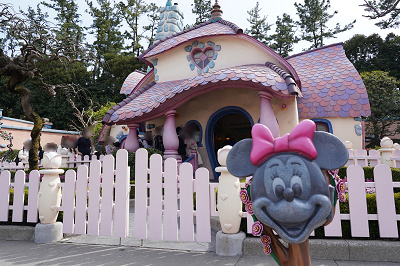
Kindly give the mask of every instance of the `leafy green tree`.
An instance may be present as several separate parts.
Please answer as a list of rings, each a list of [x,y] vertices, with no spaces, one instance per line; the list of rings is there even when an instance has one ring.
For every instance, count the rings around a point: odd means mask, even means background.
[[[211,15],[212,7],[211,0],[194,0],[194,4],[192,4],[193,8],[192,9],[192,13],[196,15],[196,21],[194,25],[197,25],[205,22],[211,19]]]
[[[148,19],[148,24],[143,27],[144,31],[148,34],[144,36],[147,39],[148,43],[148,47],[152,45],[154,41],[159,20],[160,20],[159,13],[159,8],[156,4],[152,3],[148,5],[148,11],[147,15]]]
[[[400,37],[390,32],[385,39],[382,39],[379,34],[373,34],[369,36],[361,35],[355,35],[344,43],[344,47],[347,56],[357,69],[359,72],[379,70],[389,72],[389,75],[400,79]]]
[[[129,39],[131,43],[127,48],[131,50],[138,57],[143,50],[143,48],[140,42],[144,36],[140,29],[139,20],[141,17],[147,13],[149,9],[149,5],[146,4],[144,0],[128,0],[127,5],[122,1],[118,3],[118,8],[122,16],[129,27],[129,31],[125,31],[125,37]]]
[[[121,14],[115,5],[109,0],[96,0],[98,7],[92,1],[86,0],[89,8],[87,11],[93,18],[93,22],[90,28],[90,34],[94,34],[95,40],[91,46],[95,53],[97,58],[93,73],[95,78],[99,77],[102,71],[102,67],[105,63],[104,60],[104,56],[109,53],[113,53],[117,54],[121,52],[123,48],[123,36],[120,30],[122,23]]]
[[[84,38],[84,30],[82,26],[80,26],[81,22],[80,17],[82,16],[78,11],[78,7],[77,3],[73,0],[51,0],[46,2],[44,1],[40,3],[56,12],[55,20],[57,21],[57,27],[54,31],[58,40],[68,41],[73,40],[79,42],[83,42]]]
[[[339,12],[335,10],[333,13],[329,13],[330,7],[331,9],[330,0],[304,0],[304,4],[298,3],[296,1],[295,6],[300,20],[296,23],[299,25],[302,32],[302,39],[312,43],[312,46],[309,48],[316,48],[324,46],[324,40],[328,38],[335,38],[337,34],[352,29],[356,20],[342,27],[338,22],[334,28],[329,28],[328,25],[329,21]]]
[[[271,39],[268,35],[268,31],[271,29],[271,25],[266,22],[267,16],[263,16],[260,14],[262,9],[259,6],[259,2],[257,2],[255,7],[248,11],[247,12],[249,16],[249,18],[247,19],[250,24],[250,28],[245,30],[245,32],[253,37],[258,40],[264,43],[264,44],[268,44]]]
[[[393,129],[393,126],[398,124],[398,122],[400,111],[400,91],[398,86],[399,84],[397,79],[389,76],[389,73],[381,71],[374,71],[370,72],[364,72],[360,74],[367,89],[371,107],[371,115],[366,119],[367,123],[366,132],[367,136],[372,135],[373,137],[372,141],[369,145],[370,147],[374,147],[380,143],[380,139],[386,136],[392,136],[400,132],[400,127]]]
[[[33,146],[29,153],[29,169],[38,169],[38,150],[40,142],[40,133],[44,124],[42,117],[32,108],[31,101],[32,91],[31,82],[37,82],[36,93],[44,95],[46,91],[52,97],[57,96],[57,91],[62,90],[74,93],[77,86],[74,84],[52,84],[47,82],[41,71],[43,66],[55,62],[60,62],[66,65],[70,65],[76,60],[72,59],[83,55],[84,51],[79,43],[71,40],[68,44],[64,44],[57,40],[53,33],[53,28],[50,27],[45,15],[38,8],[36,12],[31,8],[27,13],[19,14],[15,13],[13,7],[8,4],[0,4],[0,34],[11,38],[7,42],[16,44],[17,49],[10,51],[0,48],[0,79],[7,84],[3,88],[2,94],[6,92],[20,96],[20,103],[24,114],[26,118],[34,123],[31,133],[31,137]],[[10,47],[10,46],[3,42],[3,47]],[[71,51],[76,51],[72,55]]]
[[[271,47],[275,50],[283,57],[288,57],[289,53],[293,51],[293,45],[301,40],[295,35],[296,31],[296,25],[295,23],[288,14],[284,13],[282,17],[283,18],[277,17],[275,34],[271,35],[272,43]]]
[[[369,12],[369,15],[363,15],[371,19],[376,19],[381,18],[383,19],[375,24],[382,29],[391,28],[397,28],[400,24],[400,0],[364,0],[364,4],[361,6],[364,6],[366,11]]]

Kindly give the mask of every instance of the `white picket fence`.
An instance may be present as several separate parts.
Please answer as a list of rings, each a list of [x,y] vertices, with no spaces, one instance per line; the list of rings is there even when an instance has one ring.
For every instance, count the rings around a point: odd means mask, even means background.
[[[374,167],[381,163],[381,156],[379,151],[377,150],[369,150],[369,151],[362,149],[358,149],[354,150],[352,149],[348,149],[349,153],[349,159],[346,165],[346,166],[355,165],[359,165],[363,167],[370,166],[370,167]],[[393,156],[390,161],[394,161],[396,168],[400,168],[400,150],[397,149],[393,151]]]
[[[377,220],[379,225],[379,233],[381,238],[399,238],[398,232],[397,221],[400,221],[400,214],[396,214],[393,188],[400,188],[400,182],[393,182],[391,170],[389,166],[385,165],[377,165],[374,169],[374,178],[375,182],[365,182],[364,171],[360,165],[353,165],[348,167],[347,172],[347,183],[349,199],[349,214],[341,214],[338,201],[336,205],[334,220],[328,226],[324,227],[325,236],[336,237],[342,237],[342,231],[341,220],[350,220],[351,230],[352,237],[370,237],[368,221]],[[376,191],[377,214],[368,214],[367,210],[366,191],[366,187],[374,187]],[[210,183],[211,207],[211,216],[218,216],[218,211],[216,207],[216,197],[215,192],[218,187],[218,183]],[[247,217],[247,233],[251,234],[252,230],[253,220],[250,214],[244,211],[242,217]],[[245,184],[241,182],[241,187],[244,188]]]
[[[30,182],[26,183],[26,174],[23,170],[18,170],[15,175],[14,181],[15,182],[11,183],[11,174],[9,171],[5,171],[1,172],[0,177],[0,221],[8,221],[9,210],[12,210],[12,222],[23,222],[23,216],[25,209],[27,212],[27,222],[32,223],[36,223],[38,219],[38,194],[40,178],[40,175],[38,171],[32,171],[29,176],[29,181]],[[28,204],[24,205],[25,189],[27,188],[29,189],[28,200]],[[9,206],[10,200],[10,188],[14,190],[13,200],[13,204]]]
[[[100,155],[98,160],[96,156],[97,155],[92,155],[92,159],[87,155],[85,155],[82,159],[82,156],[78,155],[70,155],[65,158],[65,168],[76,168],[81,165],[85,165],[89,167],[91,163],[91,162],[99,160],[102,164],[104,159],[105,155]],[[20,162],[17,164],[14,162],[2,162],[4,163],[0,163],[0,171],[6,170],[11,171],[25,170],[29,169],[29,163],[26,163]],[[40,159],[38,163],[40,169],[41,167],[42,169],[42,164]]]
[[[161,155],[155,154],[150,157],[150,167],[148,167],[148,152],[144,149],[140,149],[136,152],[135,161],[135,212],[134,237],[141,239],[163,240],[176,241],[194,241],[194,234],[196,231],[196,242],[211,242],[209,179],[209,173],[207,169],[203,168],[199,168],[195,173],[195,177],[193,180],[193,166],[189,163],[180,164],[178,176],[178,168],[177,161],[171,157],[165,161],[163,172],[163,161]],[[147,205],[148,197],[148,189],[149,187],[150,197],[149,206]],[[194,194],[196,199],[196,205],[194,209]],[[193,221],[196,216],[196,222]]]
[[[168,159],[163,163],[161,155],[151,155],[149,166],[147,151],[140,148],[136,154],[135,181],[134,237],[140,239],[211,242],[210,216],[218,216],[216,205],[216,191],[218,183],[209,183],[209,174],[206,168],[198,168],[193,179],[193,169],[191,164],[185,163],[178,168],[176,160]],[[103,169],[99,160],[92,160],[89,173],[88,165],[79,165],[76,173],[72,170],[67,171],[64,183],[58,184],[62,192],[62,204],[58,209],[63,212],[64,233],[127,237],[129,233],[129,191],[130,187],[129,180],[128,154],[126,150],[120,150],[115,158],[110,155],[103,157]],[[324,228],[326,236],[342,237],[341,220],[350,220],[352,237],[369,237],[368,221],[378,220],[380,237],[385,238],[399,238],[397,223],[400,219],[400,214],[396,214],[393,188],[400,188],[400,182],[393,182],[390,168],[385,165],[377,165],[374,170],[374,182],[365,182],[363,168],[359,165],[352,165],[347,168],[349,203],[350,214],[341,214],[337,203],[335,217],[332,223]],[[18,170],[12,183],[10,171],[3,171],[0,175],[0,221],[9,221],[9,211],[12,211],[11,222],[23,222],[24,211],[27,211],[27,222],[34,223],[38,221],[38,193],[40,176],[38,171],[32,171],[29,176],[29,182],[25,182],[25,171]],[[377,214],[368,214],[365,187],[374,187],[376,191]],[[242,217],[247,217],[247,231],[251,233],[252,217],[244,212]],[[29,191],[27,205],[24,205],[24,191],[27,187]],[[10,206],[9,189],[14,188],[13,202]]]

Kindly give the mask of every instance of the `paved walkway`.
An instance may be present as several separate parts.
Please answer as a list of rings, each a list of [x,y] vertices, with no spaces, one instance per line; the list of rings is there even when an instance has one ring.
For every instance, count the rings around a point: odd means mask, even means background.
[[[169,266],[190,265],[235,265],[246,266],[277,265],[270,256],[251,256],[221,257],[211,252],[194,252],[131,247],[94,245],[67,243],[41,244],[36,244],[32,242],[14,241],[0,241],[0,266],[13,265],[114,265],[136,265],[140,266],[144,265],[148,266],[155,265]],[[373,262],[360,262],[332,261],[327,260],[325,261],[313,261],[313,265],[339,266],[352,265],[363,265],[370,266],[374,265],[385,266],[389,266],[400,265],[395,263]]]

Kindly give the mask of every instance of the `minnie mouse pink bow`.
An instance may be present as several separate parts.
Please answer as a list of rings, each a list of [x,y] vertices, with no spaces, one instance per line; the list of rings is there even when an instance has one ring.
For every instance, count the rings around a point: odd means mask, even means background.
[[[274,154],[285,152],[295,152],[303,155],[311,159],[315,159],[317,156],[317,152],[313,143],[313,137],[315,132],[316,126],[314,122],[310,120],[304,120],[295,127],[289,135],[289,133],[281,137],[275,139],[269,129],[265,125],[259,124],[254,125],[252,129],[252,134],[253,144],[250,156],[251,161],[254,165],[258,165]]]

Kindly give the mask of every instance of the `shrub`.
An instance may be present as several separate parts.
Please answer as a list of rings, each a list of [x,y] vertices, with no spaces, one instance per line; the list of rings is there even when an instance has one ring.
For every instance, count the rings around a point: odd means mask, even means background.
[[[135,152],[129,151],[128,152],[128,164],[130,167],[130,180],[133,181],[135,180]],[[146,149],[148,152],[148,157],[150,160],[150,156],[154,154],[159,154],[162,156],[163,154],[159,150],[151,148],[146,148]],[[117,150],[116,150],[114,151],[113,152],[113,156],[116,157]]]
[[[374,180],[374,176],[373,171],[374,171],[374,167],[363,167],[365,178],[365,180]],[[394,182],[399,182],[400,180],[400,168],[391,168],[392,172],[392,178]],[[342,167],[339,171],[338,175],[342,178],[345,178],[347,175],[347,167]]]
[[[8,155],[6,159],[7,162],[11,162],[15,161],[15,159],[17,156],[19,152],[19,150],[14,149],[16,150],[11,150],[11,151]],[[6,151],[1,151],[0,154],[0,161],[2,160],[5,155],[6,157],[6,155],[8,151],[9,150],[4,150]]]

